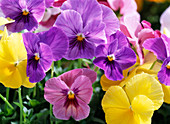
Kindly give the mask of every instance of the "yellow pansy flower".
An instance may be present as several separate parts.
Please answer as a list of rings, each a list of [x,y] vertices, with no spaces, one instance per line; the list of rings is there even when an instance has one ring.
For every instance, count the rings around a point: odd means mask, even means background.
[[[162,88],[160,84],[155,78],[155,77],[145,73],[140,74],[136,75],[129,80],[123,88],[119,86],[111,86],[106,92],[103,98],[102,102],[102,106],[105,113],[106,123],[111,124],[114,122],[114,124],[151,124],[151,118],[153,114],[154,110],[156,110],[162,105],[163,101],[163,96],[164,96]]]
[[[30,83],[27,76],[26,75],[27,56],[27,54],[23,41],[22,34],[18,33],[14,33],[9,36],[8,35],[6,28],[5,29],[2,36],[2,37],[0,41],[0,78],[0,82],[6,87],[14,88],[18,88],[22,85],[29,88],[33,87],[35,85],[34,83]]]

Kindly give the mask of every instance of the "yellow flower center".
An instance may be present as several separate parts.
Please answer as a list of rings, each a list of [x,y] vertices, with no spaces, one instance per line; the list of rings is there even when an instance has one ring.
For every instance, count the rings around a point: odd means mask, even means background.
[[[29,11],[25,10],[24,9],[22,14],[25,16],[27,16],[29,13]]]
[[[68,99],[74,99],[74,92],[71,90],[69,90],[68,95]]]
[[[108,55],[107,57],[109,61],[111,61],[115,60],[115,56],[112,54],[113,55]]]
[[[166,66],[167,69],[170,69],[170,61]]]
[[[78,34],[77,36],[77,40],[81,42],[82,42],[84,38],[85,38],[83,34]]]
[[[37,59],[37,62],[40,58],[38,53],[33,54],[36,56],[34,57],[36,61]]]

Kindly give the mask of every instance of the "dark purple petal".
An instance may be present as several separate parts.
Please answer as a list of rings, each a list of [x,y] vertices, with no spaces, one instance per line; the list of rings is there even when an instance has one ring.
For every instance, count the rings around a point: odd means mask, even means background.
[[[130,67],[136,63],[136,55],[134,51],[130,48],[126,47],[123,48],[119,50],[119,51],[115,53],[115,59],[116,57],[115,61],[118,62],[122,70],[124,70]]]
[[[107,49],[106,49],[104,44],[97,46],[95,51],[95,55],[96,57],[103,56],[107,56]]]
[[[52,52],[49,46],[43,43],[40,43],[40,49],[39,47],[40,52],[39,50],[40,56],[39,64],[43,67],[44,71],[48,71],[51,66],[53,58]]]
[[[88,41],[94,43],[98,44],[100,43],[104,43],[106,40],[105,30],[103,29],[105,29],[105,25],[104,23],[100,21],[95,20],[91,22],[86,25],[83,30],[83,33]]]
[[[30,13],[29,17],[28,22],[24,22],[25,24],[24,29],[27,29],[29,31],[33,31],[38,28],[38,23],[36,19],[35,20],[35,16],[34,18]]]
[[[39,61],[35,60],[34,55],[29,55],[28,53],[27,58],[28,56],[27,63],[27,72],[26,70],[27,74],[28,78],[29,76],[29,81],[33,83],[41,81],[45,76],[46,75],[43,68],[40,64]]]
[[[164,41],[163,42],[162,38],[153,38],[145,40],[145,43],[144,41],[143,46],[144,48],[149,50],[154,53],[157,57],[159,59],[163,61],[165,60],[166,57],[167,59],[167,54],[166,45]]]
[[[119,40],[115,39],[109,44],[108,51],[107,55],[114,54],[118,47],[118,41]]]
[[[110,80],[117,81],[118,80],[122,80],[123,76],[122,70],[120,66],[116,61],[111,61],[113,62],[108,62],[106,65],[106,69],[104,70],[105,72],[106,77]]]
[[[168,86],[170,86],[170,68],[169,70],[166,66],[170,61],[170,57],[169,57],[165,59],[162,65],[161,69],[158,73],[158,80],[161,81],[159,82]]]
[[[59,15],[54,25],[62,29],[67,36],[67,37],[71,38],[70,37],[76,36],[78,33],[82,33],[83,23],[81,16],[79,13],[73,10],[66,10],[62,12],[61,15]]]
[[[69,49],[65,57],[66,59],[70,60],[74,60],[80,58],[92,59],[94,57],[95,45],[86,41],[85,39],[82,41],[77,41],[76,38],[72,40],[71,40],[69,44]]]
[[[30,32],[22,34],[23,38],[23,41],[27,51],[27,54],[34,54],[38,52],[38,43],[40,39],[39,38],[36,34]]]
[[[108,36],[109,36],[117,31],[119,28],[120,27],[118,18],[117,17],[113,11],[108,7],[104,5],[101,4],[101,7],[103,11],[102,17],[103,19],[103,21],[106,25],[105,31],[107,35]]]
[[[68,49],[68,39],[67,37],[61,29],[54,27],[52,28],[48,31],[43,32],[39,33],[38,32],[39,39],[40,37],[40,42],[42,42],[48,45],[49,45],[50,49],[51,48],[53,55],[53,60],[55,61],[59,60],[64,56],[65,56],[66,53]]]
[[[123,47],[130,47],[130,46],[129,42],[127,38],[121,31],[118,31],[112,35],[108,38],[108,42],[112,42],[114,39],[118,39],[118,48],[116,49],[119,49]]]
[[[95,0],[69,0],[65,2],[64,3],[61,8],[63,10],[72,9],[78,12],[82,17],[83,21],[83,25],[85,26],[90,22],[94,20],[102,20],[102,10],[99,3]]]
[[[103,57],[105,56],[101,57],[97,57],[96,59],[94,59],[93,63],[97,66],[104,70],[105,70],[105,64],[104,64],[107,59],[107,57]]]

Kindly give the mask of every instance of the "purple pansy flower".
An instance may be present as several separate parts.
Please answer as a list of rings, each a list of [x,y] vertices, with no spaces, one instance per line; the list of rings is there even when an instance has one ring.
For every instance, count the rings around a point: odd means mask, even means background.
[[[97,78],[97,74],[93,71],[89,69],[84,69],[75,69],[65,73],[56,78],[52,78],[47,81],[45,85],[44,92],[45,90],[44,96],[46,100],[52,104],[53,104],[53,114],[54,114],[56,118],[60,119],[67,120],[72,116],[77,121],[85,118],[89,115],[90,109],[90,107],[86,104],[89,104],[93,91],[92,84],[96,79]]]
[[[45,4],[44,0],[10,0],[2,0],[1,3],[1,7],[2,11],[6,17],[10,17],[11,19],[15,20],[15,22],[7,25],[8,30],[12,31],[13,32],[19,32],[23,30],[23,29],[27,29],[29,31],[35,30],[38,26],[38,22],[40,22],[43,17],[45,10]]]
[[[27,76],[29,77],[29,81],[33,83],[34,82],[38,82],[42,80],[45,76],[45,72],[48,71],[51,65],[53,60],[58,60],[62,58],[65,54],[67,50],[68,46],[68,40],[65,34],[59,29],[55,27],[54,27],[47,31],[36,34],[32,33],[27,33],[23,34],[23,38],[24,42],[27,52]]]
[[[65,32],[69,39],[69,49],[65,57],[66,59],[70,59],[73,60],[79,58],[85,58],[90,59],[94,57],[94,53],[96,46],[95,44],[99,44],[100,43],[105,42],[106,38],[105,31],[105,25],[102,21],[102,11],[101,7],[97,1],[95,0],[76,0],[78,1],[73,0],[69,0],[65,2],[61,8],[64,10],[58,17],[54,25],[60,28]]]
[[[154,38],[148,39],[144,42],[143,46],[144,48],[149,50],[155,54],[159,60],[163,61],[163,63],[159,72],[158,73],[158,80],[163,84],[170,86],[170,38],[169,38],[165,35],[163,35],[159,38]]]
[[[105,74],[108,79],[116,81],[117,80],[121,80],[123,77],[122,70],[126,69],[135,64],[136,60],[136,56],[134,51],[129,47],[129,43],[126,37],[122,32],[118,31],[115,34],[111,35],[108,39],[108,44],[104,45],[100,45],[96,48],[96,52],[95,52],[97,57],[93,62],[95,65],[99,67],[105,71]]]

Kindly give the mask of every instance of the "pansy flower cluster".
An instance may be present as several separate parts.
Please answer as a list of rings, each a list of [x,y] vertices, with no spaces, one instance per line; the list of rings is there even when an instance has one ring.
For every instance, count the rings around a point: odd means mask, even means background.
[[[0,81],[5,87],[14,88],[20,88],[22,86],[29,88],[36,87],[36,83],[45,81],[44,92],[44,99],[50,103],[50,108],[55,118],[63,120],[68,120],[72,118],[77,121],[87,118],[90,113],[90,102],[92,98],[94,90],[93,84],[97,83],[96,80],[100,80],[101,88],[106,91],[101,102],[101,105],[105,114],[105,119],[108,124],[151,124],[151,119],[155,110],[158,110],[164,102],[170,104],[170,39],[169,35],[170,27],[167,22],[170,11],[169,7],[162,15],[161,20],[162,27],[161,31],[152,29],[150,23],[145,20],[140,21],[140,15],[137,11],[137,3],[133,0],[60,0],[56,1],[52,0],[0,0],[0,6],[2,17],[0,17],[0,33]],[[61,58],[66,63],[72,61],[81,60],[90,61],[92,65],[87,65],[82,68],[66,70],[61,74],[57,73],[55,78],[54,75],[54,66],[56,61],[61,62]],[[51,69],[51,79],[47,78],[48,73]],[[22,104],[20,100],[20,108],[22,113]],[[103,74],[100,79],[97,74]],[[22,115],[20,117],[20,123],[22,123]],[[119,10],[119,14],[116,15],[115,12]],[[66,65],[62,64],[63,68],[66,68]],[[50,112],[50,117],[53,115]]]

